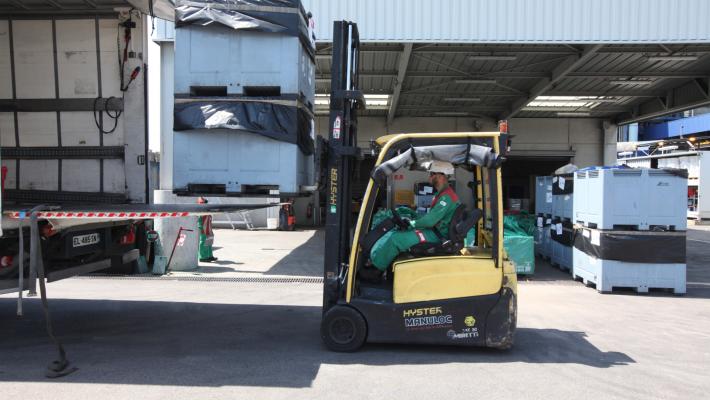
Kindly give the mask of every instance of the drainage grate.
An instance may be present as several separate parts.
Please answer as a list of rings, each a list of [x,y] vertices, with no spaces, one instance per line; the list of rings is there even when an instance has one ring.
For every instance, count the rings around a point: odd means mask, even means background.
[[[199,276],[166,276],[144,275],[123,275],[101,274],[92,274],[75,277],[75,279],[98,279],[121,280],[158,280],[181,281],[206,282],[223,282],[246,283],[294,283],[323,284],[323,277],[265,277],[261,276],[255,277],[221,277]]]

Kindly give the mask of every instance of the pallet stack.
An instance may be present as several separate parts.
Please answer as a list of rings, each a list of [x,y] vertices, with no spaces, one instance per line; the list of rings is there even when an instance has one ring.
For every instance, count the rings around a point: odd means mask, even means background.
[[[552,177],[552,220],[550,226],[551,248],[551,264],[565,270],[572,271],[572,259],[573,231],[572,217],[574,182],[574,174],[570,173],[568,174],[556,175]]]
[[[550,227],[552,219],[552,204],[553,200],[552,189],[552,176],[538,176],[536,179],[535,204],[536,224],[536,228],[534,236],[535,254],[545,259],[550,259],[551,255],[551,246]]]
[[[176,7],[173,149],[175,162],[173,166],[173,184],[176,191],[191,193],[234,194],[270,194],[277,190],[282,195],[299,193],[314,182],[315,43],[312,33],[312,21],[299,0],[284,0],[266,3],[259,0],[242,0],[233,3],[211,0],[177,0]]]
[[[577,226],[574,242],[573,259],[574,263],[573,276],[587,284],[594,284],[599,292],[606,293],[618,288],[631,288],[639,292],[646,292],[650,289],[669,289],[678,294],[686,293],[686,274],[685,247],[687,222],[686,215],[687,176],[684,170],[652,169],[646,168],[617,168],[586,169],[575,172],[574,218]]]

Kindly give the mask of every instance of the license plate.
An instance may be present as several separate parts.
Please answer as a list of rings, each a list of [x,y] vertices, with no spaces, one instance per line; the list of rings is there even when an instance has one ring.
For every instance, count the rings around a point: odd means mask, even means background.
[[[100,242],[100,237],[99,233],[92,233],[90,234],[74,236],[73,238],[73,247],[80,247],[95,244]]]

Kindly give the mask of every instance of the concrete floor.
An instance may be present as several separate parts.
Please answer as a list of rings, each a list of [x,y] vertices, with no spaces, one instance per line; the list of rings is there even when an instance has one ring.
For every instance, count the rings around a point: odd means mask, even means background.
[[[710,250],[710,231],[701,227],[688,232],[688,295],[681,297],[669,295],[602,295],[541,262],[535,278],[519,283],[519,327],[514,348],[507,352],[449,347],[368,345],[358,353],[342,354],[326,351],[319,338],[321,285],[298,278],[291,283],[270,282],[269,277],[316,277],[321,275],[323,243],[321,231],[273,232],[218,231],[216,243],[220,264],[202,266],[200,271],[156,279],[75,278],[51,284],[48,288],[55,329],[79,371],[58,381],[43,378],[43,367],[55,356],[43,330],[41,309],[36,298],[26,302],[26,318],[14,318],[16,299],[8,295],[0,296],[0,392],[3,398],[62,399],[89,398],[116,399],[132,398],[151,399],[176,398],[233,399],[391,398],[396,399],[464,398],[597,399],[662,398],[705,399],[710,391]],[[244,282],[243,277],[259,277],[253,283]]]

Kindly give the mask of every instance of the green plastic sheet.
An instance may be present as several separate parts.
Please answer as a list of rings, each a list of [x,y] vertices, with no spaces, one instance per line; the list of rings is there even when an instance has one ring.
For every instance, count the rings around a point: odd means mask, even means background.
[[[524,212],[519,214],[504,215],[504,248],[508,257],[514,263],[517,274],[530,275],[534,273],[535,265],[534,243],[535,221],[535,217]]]

